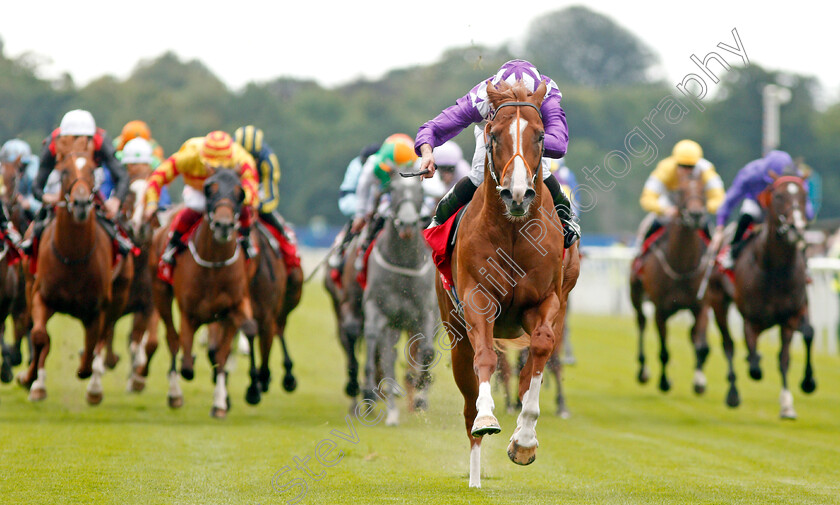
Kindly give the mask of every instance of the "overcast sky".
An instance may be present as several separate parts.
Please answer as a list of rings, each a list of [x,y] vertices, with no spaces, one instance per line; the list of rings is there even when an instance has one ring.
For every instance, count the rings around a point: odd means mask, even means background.
[[[771,69],[782,69],[818,77],[824,89],[823,101],[840,101],[840,67],[836,53],[840,49],[839,6],[832,1],[748,2],[709,0],[666,2],[591,0],[580,2],[549,0],[537,2],[482,0],[467,2],[428,0],[415,2],[379,1],[332,2],[239,0],[234,2],[198,2],[175,0],[146,0],[138,2],[79,0],[60,2],[4,1],[0,13],[0,32],[7,57],[30,51],[47,57],[51,62],[42,73],[49,78],[68,71],[79,85],[107,73],[125,79],[138,62],[171,50],[184,59],[199,59],[232,88],[238,89],[249,81],[265,81],[281,76],[311,78],[328,87],[363,77],[378,78],[390,69],[435,62],[446,49],[477,44],[497,47],[507,43],[521,43],[533,18],[573,5],[584,5],[613,19],[648,43],[660,55],[667,80],[677,83],[688,73],[698,71],[689,58],[694,53],[701,59],[721,42],[734,45],[731,30],[736,27],[750,61]],[[730,62],[738,61],[735,55],[723,53]]]

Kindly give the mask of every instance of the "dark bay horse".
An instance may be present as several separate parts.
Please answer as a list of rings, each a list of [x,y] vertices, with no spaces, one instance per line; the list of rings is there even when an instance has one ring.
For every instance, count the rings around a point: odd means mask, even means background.
[[[781,345],[779,353],[779,366],[782,382],[780,397],[780,416],[784,419],[795,419],[796,415],[793,404],[793,397],[788,387],[787,375],[790,358],[790,344],[794,331],[801,331],[806,348],[806,365],[801,388],[805,393],[811,393],[816,389],[811,358],[811,349],[814,333],[808,319],[806,259],[801,245],[806,224],[805,214],[807,191],[801,178],[794,176],[782,176],[776,178],[771,187],[762,194],[760,201],[765,213],[765,219],[756,235],[745,244],[735,261],[733,283],[719,271],[710,281],[707,299],[714,311],[716,321],[721,332],[724,350],[728,363],[728,380],[730,385],[726,401],[731,408],[740,405],[733,362],[734,348],[727,320],[728,308],[733,300],[744,320],[744,335],[748,351],[749,373],[751,378],[758,380],[762,377],[757,342],[759,335],[765,330],[778,325],[781,333]]]
[[[217,378],[211,416],[224,419],[230,406],[225,367],[236,331],[241,328],[252,344],[256,331],[249,294],[248,283],[253,271],[247,264],[236,239],[239,215],[245,196],[238,174],[229,169],[219,168],[205,182],[206,209],[204,215],[189,240],[187,250],[177,253],[172,286],[155,277],[153,284],[153,297],[155,306],[166,327],[167,341],[171,356],[168,399],[170,407],[177,408],[183,405],[183,397],[178,380],[176,357],[181,350],[181,374],[187,381],[194,378],[193,338],[196,329],[203,324],[221,322],[222,334],[214,357],[216,361],[213,372]],[[161,227],[155,233],[150,263],[155,269],[168,241],[168,227]],[[172,306],[173,298],[177,302],[180,313],[180,338],[173,321]],[[256,371],[252,353],[251,368],[252,383],[250,389],[257,387],[255,381]]]
[[[488,97],[496,114],[486,127],[487,145],[484,181],[465,212],[452,256],[452,270],[460,307],[456,307],[439,279],[436,284],[440,312],[450,337],[452,366],[455,381],[464,398],[464,418],[470,445],[470,487],[480,487],[480,444],[483,436],[499,433],[501,428],[495,416],[490,381],[498,360],[494,347],[494,339],[518,339],[530,342],[530,352],[519,379],[519,396],[523,405],[507,451],[510,459],[517,464],[528,465],[536,458],[537,441],[535,428],[539,414],[539,394],[546,362],[562,339],[568,296],[579,276],[579,256],[577,243],[564,252],[562,227],[545,184],[540,180],[544,129],[539,108],[547,91],[544,82],[531,94],[521,82],[511,86],[501,82],[498,89],[488,84]]]
[[[701,178],[692,172],[678,168],[680,177],[675,204],[679,212],[665,227],[665,232],[642,259],[641,269],[630,273],[630,296],[637,316],[639,369],[637,378],[640,383],[646,383],[650,375],[645,365],[644,336],[646,317],[643,311],[643,301],[649,299],[655,307],[655,319],[660,341],[660,356],[661,369],[659,388],[662,392],[670,391],[671,384],[666,372],[669,355],[667,344],[667,320],[680,310],[687,309],[692,313],[694,324],[689,335],[695,351],[696,363],[694,377],[694,391],[700,395],[706,388],[706,379],[702,369],[709,352],[706,336],[708,317],[706,307],[696,296],[704,274],[706,247],[705,240],[700,234],[704,227],[706,215],[705,190]]]
[[[10,265],[10,250],[8,244],[3,242],[0,253],[0,346],[2,346],[2,365],[0,365],[0,381],[9,382],[13,379],[11,368],[22,363],[21,343],[26,338],[30,325],[29,316],[26,305],[25,278],[22,263]],[[0,198],[12,224],[18,232],[23,233],[31,221],[32,214],[23,208],[24,199],[19,192],[19,185],[22,163],[20,157],[10,162],[0,161],[5,192]],[[12,347],[5,344],[5,323],[8,315],[12,315],[14,326],[14,339]]]
[[[80,379],[92,377],[87,389],[87,402],[98,405],[102,399],[101,377],[104,372],[104,360],[101,351],[104,330],[109,321],[109,315],[120,310],[115,305],[115,294],[112,287],[116,277],[130,276],[133,269],[133,260],[131,256],[126,257],[117,268],[112,268],[113,248],[111,239],[97,221],[94,209],[95,185],[92,141],[85,137],[60,137],[57,142],[56,170],[61,174],[61,189],[54,220],[46,227],[42,235],[37,256],[37,275],[28,283],[27,296],[33,325],[31,333],[33,354],[29,369],[18,376],[18,381],[30,390],[29,400],[43,400],[46,396],[45,373],[45,361],[50,349],[50,337],[46,330],[46,323],[55,312],[66,313],[80,320],[85,328],[85,344],[77,374]]]

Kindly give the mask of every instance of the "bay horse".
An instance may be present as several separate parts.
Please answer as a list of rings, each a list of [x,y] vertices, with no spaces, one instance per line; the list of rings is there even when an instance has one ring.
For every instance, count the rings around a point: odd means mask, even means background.
[[[245,196],[238,174],[227,168],[214,168],[214,173],[204,183],[206,206],[204,214],[187,242],[187,250],[177,253],[172,286],[156,277],[153,283],[153,298],[155,306],[166,327],[167,342],[171,355],[168,400],[170,407],[179,409],[183,404],[183,397],[178,380],[176,360],[180,348],[181,354],[181,376],[188,381],[194,378],[193,338],[196,329],[203,324],[221,322],[222,333],[215,356],[216,364],[213,371],[216,381],[211,415],[216,418],[225,418],[230,407],[225,367],[236,331],[241,328],[252,344],[256,331],[248,288],[248,283],[253,271],[253,264],[247,265],[237,240],[237,227]],[[154,254],[150,255],[150,267],[155,269],[168,241],[168,227],[161,227],[155,233],[153,244]],[[180,332],[174,326],[172,308],[173,299],[177,302],[180,313]],[[251,365],[251,389],[256,388],[256,369],[252,354]]]
[[[782,387],[779,400],[781,419],[796,419],[796,413],[793,404],[793,396],[788,387],[787,375],[790,358],[790,344],[794,331],[801,331],[806,349],[806,364],[801,389],[806,393],[812,393],[816,388],[811,357],[814,331],[808,319],[806,258],[803,250],[807,191],[802,178],[790,175],[780,176],[773,174],[775,182],[758,198],[766,216],[759,231],[747,240],[735,261],[733,282],[723,273],[717,272],[710,281],[707,299],[714,311],[716,322],[721,332],[724,351],[728,362],[728,377],[729,387],[726,404],[735,408],[740,402],[733,362],[734,349],[727,319],[728,308],[733,301],[744,319],[744,335],[748,352],[749,376],[758,381],[762,376],[757,345],[758,336],[765,330],[778,325],[781,333],[779,359]]]
[[[22,364],[21,342],[27,337],[29,327],[29,317],[26,305],[25,278],[22,263],[11,264],[10,246],[4,241],[0,247],[0,347],[2,347],[2,364],[0,364],[0,381],[7,383],[13,379],[12,367]],[[20,202],[22,198],[18,189],[18,183],[20,179],[22,163],[20,156],[11,162],[0,160],[0,168],[5,189],[5,193],[0,198],[0,203],[3,207],[0,211],[5,212],[15,229],[22,233],[28,226],[32,216],[24,210]],[[6,319],[11,314],[14,326],[14,339],[11,347],[5,344],[5,329]]]
[[[438,276],[436,288],[440,313],[450,338],[453,376],[464,399],[464,418],[470,445],[470,487],[480,487],[480,445],[483,436],[499,433],[501,428],[495,416],[490,381],[497,364],[494,339],[515,339],[530,343],[529,357],[520,375],[518,395],[523,405],[507,450],[509,458],[516,464],[527,465],[534,461],[538,444],[535,430],[539,412],[539,394],[546,362],[562,339],[568,296],[579,276],[579,255],[577,243],[564,252],[562,226],[541,175],[544,128],[539,109],[547,89],[542,82],[532,94],[520,81],[511,86],[503,82],[497,88],[488,83],[488,97],[496,115],[486,124],[487,151],[485,159],[485,180],[464,213],[452,257],[452,272],[459,303],[458,308]]]
[[[641,261],[641,268],[630,272],[630,291],[631,301],[635,310],[638,329],[638,382],[645,383],[649,378],[649,373],[645,365],[644,336],[647,318],[643,310],[643,303],[646,299],[651,301],[655,308],[654,317],[659,336],[661,369],[659,387],[662,392],[670,391],[671,385],[666,369],[669,359],[667,340],[667,319],[681,310],[690,310],[694,323],[689,334],[695,353],[695,368],[693,386],[695,393],[703,394],[707,383],[703,368],[709,352],[706,336],[708,321],[707,307],[696,297],[705,271],[706,237],[700,235],[705,233],[706,213],[705,189],[699,173],[679,168],[679,181],[675,196],[675,204],[678,210],[677,215],[664,225],[664,233],[650,248]]]
[[[366,351],[364,399],[375,401],[378,395],[387,403],[386,426],[398,425],[399,412],[394,401],[395,391],[400,389],[395,377],[396,347],[402,332],[407,331],[409,337],[406,348],[409,370],[407,377],[411,393],[409,410],[425,410],[428,405],[427,393],[431,382],[430,365],[435,357],[434,342],[436,319],[434,312],[435,302],[433,291],[435,270],[429,249],[421,233],[421,212],[425,196],[419,179],[401,178],[392,170],[389,185],[392,212],[386,218],[382,230],[371,247],[362,302]]]
[[[80,320],[85,328],[85,344],[77,374],[81,380],[90,377],[86,397],[88,403],[95,405],[103,400],[101,377],[104,372],[104,361],[101,351],[104,331],[113,313],[119,310],[116,303],[122,295],[114,293],[113,286],[118,278],[129,281],[133,268],[133,259],[129,254],[116,267],[112,267],[113,247],[111,239],[102,227],[98,225],[94,208],[95,196],[95,185],[92,141],[86,137],[66,137],[57,139],[56,171],[60,174],[61,188],[55,212],[55,217],[43,232],[37,254],[37,275],[28,280],[27,299],[32,321],[31,335],[33,351],[29,369],[18,375],[18,382],[30,390],[29,398],[34,402],[46,398],[46,381],[45,361],[50,349],[50,337],[46,329],[47,322],[55,312],[66,313]]]

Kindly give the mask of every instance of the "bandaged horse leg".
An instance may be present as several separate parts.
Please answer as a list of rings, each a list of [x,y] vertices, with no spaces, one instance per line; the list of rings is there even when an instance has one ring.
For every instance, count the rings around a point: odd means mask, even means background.
[[[561,308],[560,301],[556,294],[547,298],[537,307],[527,310],[523,315],[523,327],[531,336],[529,357],[520,375],[519,395],[522,401],[522,409],[517,419],[517,426],[510,440],[508,455],[512,462],[521,465],[528,465],[534,461],[538,444],[536,436],[536,424],[540,413],[539,404],[539,397],[545,364],[554,351],[555,345],[554,325]]]

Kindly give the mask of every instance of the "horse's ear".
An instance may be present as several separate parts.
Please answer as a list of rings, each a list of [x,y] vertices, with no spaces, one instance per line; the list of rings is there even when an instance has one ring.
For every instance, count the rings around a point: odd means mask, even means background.
[[[547,92],[547,87],[544,81],[541,80],[539,85],[536,89],[532,95],[532,98],[536,105],[539,106],[541,105],[544,99]]]
[[[487,83],[487,90],[488,98],[493,108],[496,108],[504,97],[503,95],[505,91],[509,90],[512,87],[505,81],[500,81],[497,85],[493,85],[492,81]]]
[[[22,159],[22,154],[19,154],[15,160],[13,164],[16,166],[18,166]]]
[[[237,197],[237,201],[240,205],[244,203],[245,197],[245,193],[244,189],[240,186],[237,186],[237,194],[236,192]]]
[[[216,193],[218,190],[218,183],[214,182],[209,184],[205,184],[204,189],[205,196],[209,199],[210,198],[212,194]]]

